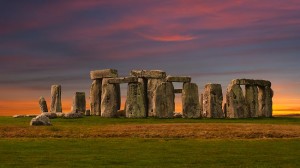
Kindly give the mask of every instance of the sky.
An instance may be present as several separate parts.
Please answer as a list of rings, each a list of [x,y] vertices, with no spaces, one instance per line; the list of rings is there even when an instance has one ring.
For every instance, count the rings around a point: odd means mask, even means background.
[[[131,69],[160,69],[166,71],[170,75],[191,76],[194,83],[198,84],[200,94],[206,83],[221,83],[224,95],[228,84],[232,79],[239,78],[261,79],[270,80],[274,91],[273,106],[274,114],[283,114],[300,113],[300,0],[171,0],[167,1],[155,0],[54,0],[49,1],[37,0],[0,0],[0,12],[0,115],[27,114],[39,114],[39,108],[38,101],[40,96],[44,96],[50,107],[50,89],[52,84],[62,84],[62,103],[64,112],[70,111],[73,93],[79,91],[85,91],[88,104],[89,90],[91,83],[89,72],[93,70],[110,68],[117,69],[120,76],[128,76]],[[122,103],[125,103],[127,85],[122,83]],[[181,107],[180,96],[176,97],[177,112]],[[182,88],[181,84],[175,84],[175,88]]]

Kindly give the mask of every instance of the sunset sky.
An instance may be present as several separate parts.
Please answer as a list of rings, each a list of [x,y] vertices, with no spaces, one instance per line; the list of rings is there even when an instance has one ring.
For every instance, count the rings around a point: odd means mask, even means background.
[[[232,79],[239,78],[264,79],[271,81],[274,92],[274,114],[281,114],[300,113],[300,0],[170,0],[166,1],[156,0],[55,0],[48,1],[35,0],[1,0],[0,10],[0,115],[39,113],[38,98],[43,95],[50,107],[50,88],[52,84],[62,84],[63,112],[70,111],[73,92],[84,91],[88,99],[91,82],[89,75],[90,70],[113,68],[119,70],[119,76],[128,76],[131,69],[161,69],[172,75],[184,75],[192,77],[192,81],[198,84],[201,93],[206,83],[221,83],[225,94],[227,86]],[[123,101],[126,96],[127,85],[121,85]],[[175,102],[181,101],[179,96]],[[182,87],[176,83],[176,88]],[[180,109],[179,102],[176,109]]]

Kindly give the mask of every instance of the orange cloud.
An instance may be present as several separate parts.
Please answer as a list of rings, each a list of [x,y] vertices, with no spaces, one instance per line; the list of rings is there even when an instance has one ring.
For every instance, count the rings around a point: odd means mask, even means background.
[[[172,42],[187,41],[197,39],[197,37],[196,36],[184,35],[166,35],[158,36],[144,35],[140,35],[143,37],[150,40],[165,42]]]

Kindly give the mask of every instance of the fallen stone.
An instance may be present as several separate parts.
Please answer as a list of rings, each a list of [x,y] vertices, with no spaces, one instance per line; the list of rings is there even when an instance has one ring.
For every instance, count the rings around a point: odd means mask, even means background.
[[[224,114],[222,108],[223,96],[222,92],[222,88],[220,84],[207,84],[206,86],[205,84],[205,89],[203,97],[203,117],[210,118],[224,118]]]
[[[182,100],[183,114],[182,112],[183,118],[200,118],[200,108],[199,97],[198,88],[197,84],[193,83],[184,83],[183,85],[182,96]]]
[[[182,89],[174,89],[174,93],[177,94],[182,93]]]
[[[226,111],[227,118],[246,118],[248,115],[248,111],[245,98],[243,94],[243,90],[242,89],[239,85],[235,84],[230,84],[227,89],[226,98],[226,107],[227,113]]]
[[[266,80],[261,80],[245,79],[235,79],[231,81],[231,84],[244,85],[249,85],[262,86],[266,86],[271,87],[271,82]]]
[[[21,118],[26,117],[26,115],[13,115],[13,118]]]
[[[41,114],[43,115],[40,115],[32,119],[30,123],[31,126],[47,126],[52,125],[49,118],[45,115]]]
[[[70,112],[65,114],[64,118],[69,119],[82,118],[83,116],[83,114],[82,113],[74,112]]]
[[[131,75],[136,77],[143,78],[155,78],[162,79],[166,78],[166,72],[159,70],[132,70],[131,73]]]
[[[30,118],[39,116],[35,114],[27,114],[26,117],[30,117]]]
[[[44,115],[50,119],[58,118],[57,113],[55,112],[46,112],[48,113],[43,113],[40,115]]]
[[[48,109],[46,101],[44,97],[40,97],[39,102],[40,109],[41,113],[46,112],[48,112]]]
[[[127,96],[125,108],[127,118],[145,118],[146,116],[146,95],[144,95],[144,84],[140,82],[136,83],[129,83],[128,86]]]
[[[118,103],[118,85],[116,84],[109,84],[108,82],[109,78],[104,78],[102,82],[102,86],[101,107],[101,116],[104,117],[117,117]]]
[[[154,94],[157,88],[160,84],[164,82],[164,80],[162,79],[152,79],[152,78],[147,80],[147,91],[148,107],[148,116],[153,117],[155,117],[156,116],[154,112]]]
[[[108,83],[113,84],[129,83],[136,83],[138,82],[138,78],[136,77],[124,77],[120,78],[113,78],[108,80]]]
[[[154,101],[153,108],[154,111],[153,116],[159,118],[173,118],[175,107],[174,98],[175,100],[174,88],[173,84],[170,82],[164,82],[159,85],[158,86],[154,93],[154,98],[153,96]]]
[[[63,118],[65,115],[65,113],[56,113],[57,118]]]
[[[85,113],[86,109],[86,105],[85,92],[75,92],[74,96],[73,97],[73,104],[71,110],[71,111],[76,112]]]
[[[191,81],[191,77],[181,76],[167,76],[166,79],[167,82],[181,82],[185,83],[186,82],[190,83]]]
[[[247,107],[249,111],[249,113],[247,117],[258,117],[258,90],[257,86],[253,85],[246,85],[245,88],[245,96]]]
[[[182,113],[175,112],[173,117],[176,118],[182,118]]]
[[[90,101],[91,115],[95,115],[100,116],[101,114],[101,102],[102,86],[102,80],[100,79],[96,79],[98,80],[93,80],[90,91]]]
[[[100,79],[105,78],[114,78],[118,77],[118,71],[115,69],[104,69],[102,70],[95,70],[90,72],[90,76],[92,80]]]
[[[51,103],[50,112],[62,112],[61,96],[61,86],[59,85],[52,85],[51,88]]]

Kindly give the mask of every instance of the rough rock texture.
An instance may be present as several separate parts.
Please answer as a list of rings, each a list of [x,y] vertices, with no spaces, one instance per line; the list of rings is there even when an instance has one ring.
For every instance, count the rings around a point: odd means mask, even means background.
[[[253,85],[246,85],[245,88],[245,97],[248,110],[248,112],[249,112],[247,117],[258,117],[258,90],[257,86]]]
[[[174,98],[175,100],[174,88],[173,84],[170,82],[164,82],[159,85],[158,86],[154,93],[154,97],[153,98],[154,102],[153,107],[153,116],[160,118],[173,118],[175,107]]]
[[[190,83],[191,81],[191,77],[183,76],[167,76],[166,79],[167,82],[181,82],[185,83],[186,82]]]
[[[21,115],[17,114],[19,115],[13,115],[13,118],[22,118],[27,116],[25,115]]]
[[[109,78],[104,78],[102,82],[102,87],[101,106],[101,116],[104,117],[117,117],[118,103],[118,96],[120,95],[118,92],[118,84],[109,84],[108,82]]]
[[[43,115],[40,115],[36,117],[31,120],[30,125],[33,126],[39,126],[46,125],[44,126],[52,125],[49,118],[47,116]]]
[[[272,103],[273,91],[270,87],[266,86],[267,87],[257,87],[259,88],[258,93],[258,117],[272,117]]]
[[[85,113],[86,109],[86,105],[85,92],[75,92],[74,96],[73,97],[73,103],[71,111],[76,112]]]
[[[164,79],[148,79],[147,86],[147,91],[148,107],[148,116],[153,117],[155,116],[154,109],[154,94],[157,88],[160,84],[164,82]]]
[[[120,84],[114,84],[116,88],[117,98],[117,110],[120,110],[121,106],[121,93]]]
[[[91,114],[90,115],[90,110],[86,110],[85,112],[85,116],[90,116]]]
[[[132,75],[130,76],[133,76],[141,78],[158,78],[158,79],[162,78],[166,78],[166,72],[159,70],[132,70],[130,74]]]
[[[245,79],[235,79],[231,81],[231,84],[244,85],[249,85],[262,86],[266,86],[271,87],[271,82],[266,80],[261,80]]]
[[[224,114],[222,108],[223,96],[222,92],[222,88],[220,84],[207,84],[206,86],[205,84],[205,89],[203,97],[203,117],[210,118],[224,118]]]
[[[140,83],[129,83],[128,86],[127,96],[125,108],[127,118],[145,118],[146,116],[146,98],[144,94],[144,84]]]
[[[58,114],[57,116],[58,113],[54,112],[46,112],[48,113],[43,113],[40,115],[44,115],[50,119],[58,118]]]
[[[129,83],[136,83],[138,82],[138,78],[136,77],[124,77],[120,78],[113,78],[108,80],[108,83],[113,84]]]
[[[51,88],[51,103],[50,112],[62,112],[61,96],[61,86],[59,85],[52,85]]]
[[[177,94],[178,94],[182,93],[182,89],[174,89],[174,93]]]
[[[175,118],[182,118],[182,113],[175,112],[173,116]]]
[[[39,102],[40,110],[43,114],[43,112],[48,112],[48,109],[46,101],[44,97],[40,97]]]
[[[105,69],[101,70],[95,70],[90,72],[90,76],[92,80],[106,78],[114,78],[118,77],[118,71],[115,69]]]
[[[200,97],[200,117],[203,117],[203,94],[201,94]]]
[[[248,115],[248,111],[245,98],[243,94],[243,92],[242,88],[238,85],[234,84],[230,84],[227,89],[226,98],[226,102],[227,118],[246,118]]]
[[[198,88],[197,84],[193,83],[184,83],[183,85],[182,98],[183,118],[200,118],[200,108],[199,97]]]
[[[82,118],[83,116],[83,114],[82,113],[74,112],[68,112],[70,113],[66,113],[64,117],[64,118],[71,119],[78,118]]]
[[[91,115],[95,115],[99,116],[101,113],[101,101],[102,85],[102,80],[100,79],[96,79],[98,80],[93,80],[90,91],[90,101]]]

